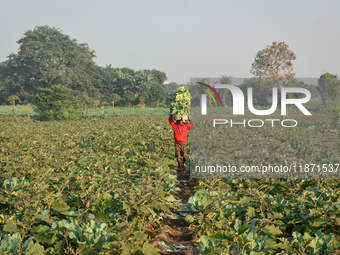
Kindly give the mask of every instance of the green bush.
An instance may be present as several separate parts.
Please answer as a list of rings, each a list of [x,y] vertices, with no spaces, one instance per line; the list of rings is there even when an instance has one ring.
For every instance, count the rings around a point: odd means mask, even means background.
[[[127,90],[123,93],[123,94],[121,98],[121,105],[126,106],[128,105],[133,106],[138,104],[139,103],[139,99],[140,98],[136,97],[135,93],[131,92],[133,91]]]
[[[49,88],[39,88],[37,93],[34,98],[34,109],[40,116],[41,120],[75,120],[79,119],[84,118],[84,106],[79,98],[72,94],[72,90],[68,88],[61,85],[54,85]]]
[[[318,111],[322,113],[329,114],[339,114],[340,112],[340,101],[334,100],[326,100],[318,107]]]

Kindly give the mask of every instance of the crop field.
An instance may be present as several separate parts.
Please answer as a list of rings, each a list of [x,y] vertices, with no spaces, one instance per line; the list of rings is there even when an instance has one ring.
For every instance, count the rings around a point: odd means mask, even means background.
[[[135,118],[104,119],[84,121],[44,122],[0,122],[0,254],[172,254],[167,251],[170,247],[183,248],[182,254],[336,254],[340,249],[340,182],[338,178],[311,179],[281,178],[249,179],[243,178],[199,179],[189,194],[178,181],[174,153],[172,129],[165,117]],[[246,155],[258,139],[268,139],[272,147],[268,148],[271,157],[283,158],[282,148],[286,148],[289,155],[323,164],[340,164],[339,126],[323,122],[301,122],[302,128],[294,131],[286,141],[282,141],[282,132],[272,129],[265,129],[248,144],[239,141],[250,132],[248,128],[237,128],[229,138],[230,150],[231,159],[251,163],[252,154]],[[186,250],[176,238],[177,246],[172,246],[161,237],[167,227],[166,218],[175,217],[179,209],[198,244],[191,242],[191,251]],[[188,200],[181,200],[177,193],[186,193]],[[311,147],[315,147],[315,154],[311,155]],[[319,143],[327,140],[327,146]],[[163,126],[159,131],[155,126]]]
[[[123,107],[122,108],[118,107],[113,108],[108,106],[103,109],[101,108],[93,108],[88,110],[88,118],[103,117],[130,117],[153,116],[161,116],[168,115],[169,111],[169,108],[156,107],[152,108],[132,107],[131,108]],[[31,105],[16,105],[15,108],[15,116],[25,118],[27,117],[36,118],[40,116],[34,111],[34,107]],[[0,108],[0,120],[13,117],[13,106],[7,105],[2,105]],[[209,108],[210,111],[215,114],[232,114],[232,107],[219,107],[215,108]],[[307,109],[311,111],[315,111],[320,102],[319,100],[314,99],[306,104]],[[200,107],[192,107],[191,110],[196,114],[200,112]],[[298,112],[299,110],[295,107],[289,107],[288,112]],[[256,107],[259,109],[265,109],[269,107]],[[249,113],[249,110],[246,111]]]
[[[145,108],[139,107],[123,108],[115,107],[117,108],[107,107],[103,108],[105,109],[99,108],[88,109],[88,118],[103,117],[132,117],[137,116],[135,117],[144,116],[163,116],[168,114],[169,110],[168,108],[163,108],[159,107],[155,108]],[[28,117],[35,118],[40,117],[34,110],[33,106],[23,105],[15,106],[15,116],[24,118]],[[0,121],[2,119],[9,118],[13,117],[13,106],[0,106]]]
[[[148,241],[153,235],[159,224],[160,212],[168,212],[170,207],[174,205],[176,201],[171,193],[175,188],[176,175],[172,175],[169,167],[173,161],[169,152],[171,135],[153,130],[154,124],[147,121],[122,120],[118,121],[61,122],[37,123],[33,122],[3,123],[0,127],[1,188],[0,199],[1,206],[0,215],[2,232],[1,252],[13,253],[23,251],[33,254],[65,254],[97,254],[102,251],[109,250],[111,254],[129,254],[130,250],[146,254],[155,254],[155,248]]]

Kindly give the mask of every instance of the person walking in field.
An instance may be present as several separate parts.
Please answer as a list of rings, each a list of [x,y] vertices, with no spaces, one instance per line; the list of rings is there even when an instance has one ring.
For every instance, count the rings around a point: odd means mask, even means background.
[[[196,126],[194,122],[190,120],[190,125],[186,123],[181,119],[179,119],[175,122],[173,121],[172,116],[171,114],[169,117],[169,122],[171,125],[173,129],[174,133],[175,147],[175,151],[176,157],[178,164],[178,170],[180,170],[184,169],[185,165],[187,162],[187,146],[186,148],[188,130],[192,130],[196,128]],[[181,158],[181,157],[183,157],[183,162]]]

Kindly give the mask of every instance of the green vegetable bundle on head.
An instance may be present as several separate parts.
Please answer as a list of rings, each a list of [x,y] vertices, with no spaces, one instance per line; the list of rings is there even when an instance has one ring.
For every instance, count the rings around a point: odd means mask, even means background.
[[[183,87],[178,88],[171,96],[170,109],[170,115],[173,115],[174,120],[181,119],[184,121],[188,120],[188,116],[190,112],[190,107],[189,109],[190,101],[190,95],[189,91],[182,86]]]

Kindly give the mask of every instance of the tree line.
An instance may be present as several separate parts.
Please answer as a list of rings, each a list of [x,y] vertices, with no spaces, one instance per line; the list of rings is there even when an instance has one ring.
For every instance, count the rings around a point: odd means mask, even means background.
[[[42,89],[50,89],[54,86],[60,85],[70,89],[66,91],[71,93],[89,107],[108,104],[118,106],[136,105],[141,103],[148,105],[155,105],[163,102],[167,97],[167,93],[166,88],[163,84],[167,78],[165,73],[156,69],[135,71],[129,68],[115,68],[110,65],[103,67],[99,66],[94,62],[95,54],[86,43],[79,43],[75,40],[64,34],[57,28],[46,26],[38,26],[31,30],[26,31],[21,39],[17,41],[19,48],[17,53],[10,54],[7,60],[0,64],[0,104],[8,104],[14,96],[23,104],[33,103],[35,95]]]
[[[340,114],[340,81],[336,78],[339,76],[326,72],[319,77],[317,86],[303,83],[304,82],[295,78],[292,61],[296,60],[296,55],[285,42],[278,42],[274,41],[271,45],[269,45],[264,49],[258,51],[251,66],[250,72],[254,77],[244,80],[241,84],[237,84],[246,96],[248,87],[253,87],[253,105],[266,106],[271,105],[272,95],[272,87],[278,88],[278,105],[280,108],[281,102],[281,96],[280,95],[282,87],[294,87],[307,88],[311,93],[313,98],[321,98],[322,102],[318,109],[321,113]],[[226,88],[219,92],[224,106],[233,105],[233,98],[231,94]],[[191,93],[193,97],[192,104],[196,106],[200,105],[200,95],[202,92],[200,89],[201,85],[191,87]],[[220,76],[217,83],[222,84],[231,84],[233,80],[231,76]],[[202,79],[197,79],[196,82],[201,82],[213,85],[208,77]],[[299,97],[299,94],[291,94],[287,97]],[[210,96],[208,105],[213,106],[212,99]]]
[[[17,53],[10,54],[7,60],[0,64],[0,104],[15,104],[15,102],[41,104],[35,109],[52,112],[57,108],[62,108],[66,105],[75,112],[81,109],[107,105],[118,106],[130,106],[139,105],[157,106],[168,99],[167,90],[172,91],[178,89],[178,84],[170,83],[167,87],[163,85],[167,78],[165,73],[156,69],[135,71],[129,68],[115,68],[110,65],[103,67],[99,66],[94,62],[95,54],[86,43],[80,43],[64,34],[58,29],[47,26],[38,26],[31,30],[26,31],[22,38],[18,40],[19,48]],[[307,87],[307,85],[295,78],[292,61],[296,60],[296,55],[285,42],[275,42],[263,49],[258,51],[251,66],[250,73],[255,77],[245,80],[239,87],[246,93],[248,87],[253,87],[253,104],[262,106],[270,105],[271,97],[271,87],[277,87],[280,92],[280,87]],[[340,112],[340,83],[336,75],[326,73],[321,75],[317,86],[308,86],[313,96],[317,95],[322,98],[322,104],[320,110],[327,113]],[[232,76],[221,76],[219,83],[228,84],[232,82]],[[224,103],[229,95],[228,105],[232,104],[230,92],[225,90],[222,95]],[[192,104],[199,104],[199,99],[193,99]],[[191,94],[195,94],[195,87],[191,87]],[[56,100],[48,105],[47,100]],[[59,104],[61,99],[66,100],[63,104]],[[209,79],[200,80],[209,83]],[[201,89],[196,91],[201,94]]]

